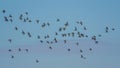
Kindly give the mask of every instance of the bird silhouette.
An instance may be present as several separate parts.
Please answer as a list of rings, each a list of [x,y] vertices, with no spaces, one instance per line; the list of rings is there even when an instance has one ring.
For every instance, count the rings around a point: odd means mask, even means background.
[[[66,50],[71,51],[71,49],[69,48]]]
[[[18,50],[20,53],[21,49],[21,48],[19,48]]]
[[[26,49],[24,50],[27,52],[30,50]]]
[[[11,55],[12,60],[14,57],[14,55]]]
[[[38,34],[37,38],[40,39],[40,36]]]
[[[49,48],[50,49],[52,49],[51,45]]]
[[[40,60],[36,59],[36,63],[39,63],[39,61]]]
[[[61,21],[59,20],[61,19],[57,19],[57,22]]]
[[[8,39],[8,40],[11,44],[12,40],[12,39]]]
[[[8,51],[11,52],[13,50],[9,49]]]
[[[15,30],[18,30],[17,26],[16,28],[15,26]]]
[[[25,35],[25,33],[22,29],[22,34]]]
[[[2,12],[5,13],[7,11],[3,10]]]
[[[5,15],[4,17],[4,21],[8,22],[9,21],[7,17]]]
[[[92,48],[89,48],[90,51],[92,51]]]

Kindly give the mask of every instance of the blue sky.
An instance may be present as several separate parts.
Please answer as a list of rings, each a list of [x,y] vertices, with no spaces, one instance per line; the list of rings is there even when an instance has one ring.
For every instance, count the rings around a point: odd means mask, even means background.
[[[79,67],[86,68],[118,68],[120,67],[119,62],[120,64],[120,41],[119,43],[120,37],[120,6],[120,1],[118,0],[66,0],[18,0],[20,1],[14,0],[10,0],[8,1],[4,0],[0,0],[0,68],[23,68],[27,67],[32,68],[61,68],[81,68]],[[72,27],[74,27],[76,21],[83,21],[83,25],[87,27],[87,31],[83,31],[82,27],[79,28],[80,31],[89,35],[90,36],[102,34],[102,38],[98,38],[99,42],[100,43],[96,45],[90,38],[86,39],[81,39],[79,40],[80,44],[80,47],[74,46],[74,42],[79,39],[78,38],[65,38],[69,40],[69,42],[65,47],[62,41],[62,37],[58,37],[60,41],[60,42],[56,44],[50,46],[53,46],[53,50],[49,50],[48,47],[50,45],[44,44],[46,43],[40,44],[39,40],[36,39],[36,37],[39,33],[42,37],[43,36],[48,33],[54,37],[53,32],[57,30],[57,28],[63,26],[65,22],[67,22],[68,21],[70,25],[71,24],[68,31],[67,32],[71,31]],[[29,24],[27,23],[21,22],[18,18],[21,13],[26,13],[24,12],[28,12],[28,16],[32,19],[33,22]],[[41,23],[46,22],[50,22],[52,26],[45,28],[45,30],[40,28],[40,25],[36,24],[34,20],[39,19]],[[14,15],[13,16],[14,21],[13,23],[9,23],[5,22],[4,21],[3,17],[10,14]],[[32,33],[33,37],[29,39],[27,36],[23,36],[20,31],[22,30],[29,31]],[[84,51],[85,49],[84,55],[85,55],[87,59],[85,60],[80,58],[79,48],[80,49],[81,47]],[[110,30],[109,33],[106,34],[104,30],[107,25],[110,29],[115,27],[115,31]],[[24,52],[25,47],[30,49],[29,53]],[[87,49],[90,47],[94,48],[92,52],[89,52]],[[11,44],[7,41],[10,38],[14,39],[13,40]],[[12,59],[11,60],[10,56],[14,53],[15,57],[16,58]],[[17,48],[22,48],[22,52],[18,52]],[[66,51],[67,48],[72,48],[71,52]],[[35,59],[39,59],[40,63],[35,63]],[[8,49],[13,49],[13,52],[11,53],[8,52]],[[3,14],[2,11],[4,9],[6,10],[6,14]],[[15,31],[14,28],[16,26],[18,27],[18,31]],[[58,19],[59,17],[60,21],[61,22],[56,22],[57,17]]]

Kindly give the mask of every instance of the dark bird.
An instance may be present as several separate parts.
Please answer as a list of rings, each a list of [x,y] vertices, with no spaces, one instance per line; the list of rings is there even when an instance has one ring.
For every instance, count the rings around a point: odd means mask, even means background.
[[[88,35],[85,35],[85,37],[88,37]]]
[[[30,50],[26,49],[24,50],[27,52]]]
[[[39,20],[36,20],[37,23],[39,23]]]
[[[40,40],[41,43],[43,43],[43,40]]]
[[[70,37],[70,33],[68,33],[69,38]]]
[[[81,55],[81,58],[83,58],[83,55]]]
[[[96,36],[92,36],[92,40],[96,40]]]
[[[103,35],[98,35],[98,37],[101,37]]]
[[[116,28],[112,28],[113,32],[115,29]]]
[[[8,40],[11,44],[12,40],[12,39],[8,39]]]
[[[12,60],[14,57],[12,54],[11,56]]]
[[[40,36],[38,34],[37,38],[40,39]]]
[[[47,25],[50,26],[50,23],[48,21]]]
[[[66,50],[71,51],[71,49],[69,48]]]
[[[59,31],[62,31],[62,28],[60,26]]]
[[[28,21],[29,23],[33,21],[31,20]]]
[[[9,21],[7,17],[5,15],[4,17],[4,21],[8,22]]]
[[[13,19],[9,19],[11,23],[12,21],[13,23]]]
[[[86,26],[85,28],[84,26],[84,30],[87,30]]]
[[[13,15],[9,14],[9,17],[12,18],[12,16]]]
[[[19,17],[20,20],[24,19],[21,17],[23,17],[22,13]]]
[[[42,28],[46,26],[44,22],[42,25]]]
[[[84,50],[80,49],[80,53],[83,53],[83,51]]]
[[[58,35],[57,31],[56,33],[55,31],[55,35]]]
[[[92,51],[92,48],[89,48],[90,51]]]
[[[98,41],[95,41],[96,44],[98,44]]]
[[[66,29],[64,26],[63,28],[64,32]]]
[[[30,33],[31,32],[28,32],[28,36],[31,37],[32,37]]]
[[[75,34],[74,32],[71,33],[72,35],[73,38]]]
[[[9,49],[8,51],[11,52],[13,50]]]
[[[22,29],[22,34],[25,35],[25,33]]]
[[[77,41],[76,45],[78,46],[79,44]]]
[[[7,11],[3,10],[2,12],[5,13]]]
[[[26,19],[24,19],[24,22],[26,22]]]
[[[64,40],[64,44],[65,43],[68,41]]]
[[[39,63],[39,61],[40,60],[36,59],[36,63]]]
[[[64,25],[65,25],[66,28],[68,25],[69,25],[67,21]]]
[[[26,15],[28,15],[28,12],[25,12]]]
[[[83,23],[84,22],[80,21],[80,24],[83,25]]]
[[[61,21],[59,20],[61,19],[57,19],[57,22]]]
[[[15,26],[15,30],[18,30],[17,26],[16,28]]]
[[[107,26],[105,29],[106,34],[107,33],[108,33],[109,28]]]
[[[74,31],[77,31],[77,27],[74,27]]]
[[[21,48],[19,48],[18,50],[20,53],[21,49]]]
[[[49,48],[50,49],[52,49],[51,45]]]

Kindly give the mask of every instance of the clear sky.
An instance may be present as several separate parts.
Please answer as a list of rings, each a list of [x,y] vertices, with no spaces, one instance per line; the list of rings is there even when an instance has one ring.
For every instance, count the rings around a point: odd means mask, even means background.
[[[52,68],[119,68],[120,66],[120,14],[120,0],[0,0],[0,68]],[[79,38],[80,45],[79,47],[75,46],[75,42],[78,38],[65,38],[70,41],[69,42],[68,44],[64,45],[62,41],[64,39],[60,36],[58,36],[60,42],[56,44],[52,45],[45,44],[45,43],[41,44],[37,38],[37,35],[40,34],[42,39],[44,35],[49,34],[53,37],[54,37],[53,33],[60,27],[64,25],[65,21],[66,23],[68,21],[70,25],[71,24],[66,32],[69,32],[75,26],[75,22],[78,21],[83,21],[84,26],[86,26],[88,30],[84,31],[81,26],[79,29],[80,31],[89,35],[88,39],[80,39]],[[28,16],[32,21],[32,23],[25,23],[19,20],[19,15],[21,14],[25,14],[23,13],[28,12]],[[98,38],[99,42],[98,44],[94,44],[90,37],[94,35],[98,35],[100,34],[103,36],[100,38]],[[24,37],[21,33],[21,30],[30,31],[32,34],[32,38],[29,38],[25,35]],[[12,23],[4,21],[4,16],[8,16],[10,13],[13,17],[13,21]],[[50,22],[50,27],[45,27],[47,28],[43,29],[39,26],[44,22]],[[81,59],[80,56],[79,49],[82,49],[81,48],[85,51],[84,54],[86,58],[87,59]],[[108,33],[105,33],[105,28],[107,25],[110,29]],[[35,23],[36,18],[40,20],[40,24]],[[11,44],[7,41],[10,37],[12,39],[12,43]],[[14,51],[10,53],[9,53],[7,49],[11,49]],[[6,12],[4,15],[2,12],[3,8],[4,10],[5,8]],[[53,50],[49,50],[48,46],[52,46]],[[28,47],[29,51],[27,54],[25,51],[26,47],[27,49]],[[14,59],[10,59],[11,55],[14,55],[15,57]],[[18,31],[17,31],[13,28],[16,26],[18,27]],[[88,49],[90,47],[94,49],[90,52]],[[57,17],[58,19],[59,17],[60,21],[61,22],[56,22]],[[23,50],[20,52],[18,52],[18,48],[20,48]],[[67,48],[71,48],[70,52],[67,51]],[[39,62],[39,63],[34,62],[38,58]],[[115,28],[115,31],[110,30],[113,28]]]

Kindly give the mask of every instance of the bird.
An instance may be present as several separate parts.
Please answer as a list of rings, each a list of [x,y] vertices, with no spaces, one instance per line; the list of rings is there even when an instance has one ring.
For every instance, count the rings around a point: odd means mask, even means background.
[[[7,12],[5,11],[7,10],[2,10],[3,13]]]
[[[50,26],[50,23],[48,21],[47,25]]]
[[[4,17],[4,21],[8,22],[9,21],[7,17],[5,15]]]
[[[19,17],[20,20],[24,19],[21,17],[23,17],[22,13]]]
[[[21,48],[19,48],[18,50],[20,53],[21,49]]]
[[[74,31],[77,31],[77,27],[73,27],[75,28]]]
[[[57,31],[56,33],[55,31],[55,35],[58,35]]]
[[[95,41],[95,44],[98,44],[98,41]]]
[[[36,20],[37,23],[39,23],[39,20]]]
[[[62,31],[62,28],[60,26],[59,31]]]
[[[88,30],[87,29],[84,25],[84,30]]]
[[[43,40],[40,40],[41,43],[43,43]]]
[[[61,21],[59,20],[61,19],[57,19],[57,22]]]
[[[12,39],[8,39],[8,40],[11,44],[12,40]]]
[[[29,23],[33,21],[31,20],[28,21]]]
[[[9,17],[12,18],[12,16],[13,15],[9,14]]]
[[[25,33],[22,29],[22,34],[25,35]]]
[[[26,49],[24,50],[27,52],[30,50]]]
[[[38,34],[37,38],[40,39],[40,36]]]
[[[28,12],[25,12],[26,15],[28,15]]]
[[[9,49],[8,51],[11,52],[13,50]]]
[[[83,55],[81,55],[81,58],[83,58]]]
[[[40,60],[36,59],[36,63],[39,63],[39,61]]]
[[[69,25],[67,21],[64,25],[65,25],[66,28],[68,25]]]
[[[15,26],[15,30],[18,30],[17,26],[16,28]]]
[[[14,55],[11,55],[12,60],[14,57]]]
[[[11,23],[12,21],[13,23],[13,19],[9,19]]]
[[[112,28],[112,31],[116,30],[114,29],[116,28]]]
[[[52,49],[51,45],[49,48],[50,49]]]
[[[64,44],[65,43],[68,41],[64,40]]]
[[[90,51],[92,51],[92,48],[89,48]]]
[[[83,23],[84,22],[80,21],[80,24],[83,25]]]
[[[76,45],[78,46],[79,44],[77,41]]]
[[[71,51],[71,49],[69,48],[66,50]]]
[[[80,49],[80,53],[83,53],[83,51],[84,50]]]
[[[99,37],[103,36],[99,34],[98,37]]]

